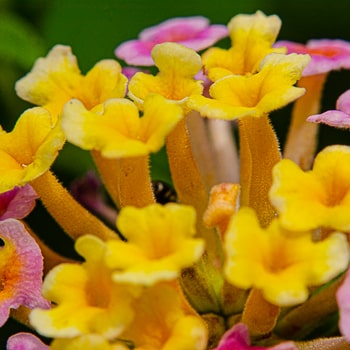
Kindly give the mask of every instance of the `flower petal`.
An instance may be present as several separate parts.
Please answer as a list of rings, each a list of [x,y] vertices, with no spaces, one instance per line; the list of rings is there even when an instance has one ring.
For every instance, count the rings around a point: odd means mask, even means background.
[[[18,120],[12,132],[0,134],[0,174],[1,178],[0,185],[0,193],[13,189],[16,186],[21,186],[38,177],[48,170],[58,155],[59,151],[64,146],[65,138],[59,123],[55,123],[54,119],[45,108],[35,107],[25,111]]]
[[[139,36],[139,40],[133,40],[127,41],[118,46],[115,51],[116,56],[124,60],[129,64],[133,65],[150,66],[154,65],[151,55],[151,51],[156,44],[167,42],[176,42],[194,50],[199,51],[208,47],[217,41],[227,36],[228,32],[226,27],[222,25],[209,25],[209,21],[206,17],[197,16],[195,17],[173,18],[165,21],[155,26],[144,29]]]
[[[192,207],[170,203],[164,206],[157,204],[142,208],[124,207],[118,216],[117,225],[122,234],[127,238],[128,243],[115,240],[107,242],[106,264],[114,270],[113,279],[118,282],[148,285],[152,285],[159,281],[176,279],[182,268],[190,266],[199,259],[204,249],[204,240],[191,238],[195,232],[195,214]]]
[[[32,334],[30,333],[18,333],[16,334],[11,336],[7,341],[7,350],[49,350],[50,348],[49,346],[44,344],[41,340]]]
[[[3,244],[0,249],[0,279],[1,283],[0,300],[0,327],[5,323],[9,315],[10,308],[16,309],[20,306],[23,305],[29,308],[40,307],[45,309],[49,308],[49,302],[42,297],[41,292],[43,264],[42,256],[38,245],[25,229],[22,223],[13,219],[8,219],[0,222],[0,237]]]
[[[36,203],[35,201],[38,197],[38,196],[32,187],[28,184],[22,187],[16,187],[9,191],[0,194],[0,221],[8,218],[21,219],[28,215],[33,209]]]

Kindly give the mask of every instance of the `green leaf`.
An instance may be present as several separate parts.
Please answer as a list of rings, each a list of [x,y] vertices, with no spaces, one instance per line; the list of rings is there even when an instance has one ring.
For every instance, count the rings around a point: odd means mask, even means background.
[[[41,38],[30,24],[25,22],[22,18],[11,13],[2,13],[0,16],[0,60],[13,62],[21,68],[25,70],[29,70],[35,60],[39,57],[44,55],[46,49],[42,39]]]

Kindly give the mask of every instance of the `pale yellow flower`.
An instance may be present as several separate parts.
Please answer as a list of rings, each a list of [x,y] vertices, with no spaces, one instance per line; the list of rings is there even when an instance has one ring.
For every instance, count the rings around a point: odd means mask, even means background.
[[[119,98],[125,96],[127,79],[121,72],[121,66],[117,61],[108,59],[98,62],[84,77],[81,73],[75,56],[73,55],[70,46],[56,45],[51,50],[45,58],[39,58],[35,63],[31,72],[16,82],[16,91],[19,97],[36,105],[44,107],[50,111],[55,118],[60,114],[65,103],[71,99],[79,99],[88,110],[110,98]]]
[[[246,207],[241,209],[233,216],[226,233],[225,245],[226,255],[225,274],[228,281],[239,288],[247,289],[254,287],[262,290],[264,297],[270,302],[279,306],[290,306],[304,302],[309,295],[308,287],[322,284],[328,281],[346,269],[349,261],[349,249],[346,236],[340,233],[334,233],[318,243],[312,241],[311,234],[291,237],[281,227],[278,219],[273,220],[271,224],[265,229],[260,227],[257,217],[252,209]]]
[[[99,109],[90,111],[78,100],[72,100],[66,104],[63,111],[62,126],[68,141],[86,150],[98,150],[105,158],[115,158],[140,156],[159,151],[164,144],[168,134],[183,116],[182,109],[174,103],[168,101],[161,96],[152,94],[146,98],[144,105],[144,114],[140,119],[138,109],[130,100],[124,99],[111,99],[104,103]]]
[[[225,76],[233,74],[240,75],[251,74],[256,73],[259,69],[261,62],[266,55],[272,53],[285,53],[287,49],[281,48],[272,48],[281,27],[281,21],[277,15],[267,16],[259,10],[255,14],[251,15],[240,14],[232,18],[229,23],[228,27],[232,44],[231,48],[227,50],[214,47],[207,50],[202,57],[205,68],[208,72],[209,78],[214,81]]]
[[[117,282],[145,285],[152,285],[159,281],[176,279],[180,274],[182,268],[189,267],[200,258],[204,250],[204,240],[197,238],[193,238],[195,231],[195,211],[192,207],[173,203],[163,206],[156,204],[142,208],[128,207],[123,208],[117,219],[117,227],[128,242],[113,240],[107,241],[106,262],[109,267],[114,270],[112,279]]]

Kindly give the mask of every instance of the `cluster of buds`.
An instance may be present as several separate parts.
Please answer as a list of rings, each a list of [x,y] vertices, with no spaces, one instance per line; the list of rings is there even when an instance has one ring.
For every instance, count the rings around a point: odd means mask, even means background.
[[[331,70],[350,69],[350,43],[340,40],[313,40],[304,45],[285,41],[275,42],[281,26],[281,19],[258,11],[253,15],[235,15],[227,25],[212,25],[203,17],[174,18],[141,32],[138,40],[126,41],[115,50],[116,56],[131,66],[123,68],[115,59],[100,60],[85,76],[81,73],[75,56],[69,46],[57,45],[43,58],[38,59],[30,72],[16,83],[16,95],[36,106],[21,114],[12,132],[0,131],[0,327],[10,316],[30,327],[33,331],[13,334],[7,341],[7,350],[57,349],[80,350],[265,350],[350,349],[350,275],[347,271],[350,257],[350,146],[330,145],[316,154],[318,122],[342,128],[350,128],[349,91],[340,96],[335,111],[321,113],[322,89]],[[67,142],[90,152],[99,178],[90,173],[85,181],[77,183],[71,191],[67,190],[50,168]],[[75,249],[82,259],[76,261],[59,254],[31,229],[25,218],[34,207],[39,199],[64,233],[73,240]],[[176,198],[159,198],[150,173],[150,155],[165,147]],[[288,136],[282,151],[268,115],[294,102]],[[228,35],[232,45],[227,49],[212,46]],[[111,199],[109,204],[101,194],[99,179]],[[152,65],[158,69],[154,75],[147,70]]]

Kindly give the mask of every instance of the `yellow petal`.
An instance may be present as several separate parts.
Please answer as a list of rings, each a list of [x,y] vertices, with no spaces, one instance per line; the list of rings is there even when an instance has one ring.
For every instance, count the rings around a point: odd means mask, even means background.
[[[144,116],[139,119],[139,113],[137,107],[130,101],[126,99],[111,99],[106,102],[100,112],[96,107],[93,111],[88,111],[80,101],[76,100],[71,100],[65,107],[63,111],[62,127],[67,137],[68,141],[86,150],[99,150],[104,157],[113,158],[129,157],[146,155],[152,152],[157,152],[164,145],[166,137],[176,124],[182,117],[182,109],[158,95],[153,95],[146,98],[144,109]]]
[[[178,104],[183,105],[191,94],[200,94],[202,91],[202,82],[194,79],[194,75],[201,69],[201,58],[195,51],[179,44],[175,43],[163,43],[155,46],[152,51],[152,56],[156,65],[159,69],[159,73],[155,76],[140,72],[135,74],[130,81],[128,86],[129,90],[129,96],[141,106],[147,95],[151,93],[157,93],[170,100],[176,101]]]
[[[82,264],[62,264],[55,267],[49,272],[45,278],[42,291],[46,298],[55,303],[55,307],[49,310],[34,309],[30,316],[30,323],[44,336],[68,338],[93,333],[99,334],[108,339],[113,339],[123,332],[126,326],[132,321],[134,314],[131,303],[139,293],[138,289],[114,283],[111,278],[111,272],[103,263],[105,248],[104,242],[93,236],[86,235],[77,240],[77,250],[83,254],[86,261]]]
[[[55,45],[45,58],[39,58],[34,65],[32,71],[18,81],[15,86],[17,95],[23,99],[39,106],[43,106],[50,110],[54,116],[58,115],[65,102],[74,96],[76,87],[81,85],[81,76],[76,57],[73,55],[70,47],[61,45]]]
[[[188,106],[198,111],[202,114],[210,118],[233,119],[242,117],[246,115],[257,117],[268,114],[272,111],[282,107],[293,101],[305,93],[304,89],[293,86],[297,80],[301,77],[302,71],[309,61],[309,56],[293,54],[288,55],[276,54],[270,54],[264,60],[262,64],[261,69],[257,74],[244,76],[238,75],[231,75],[218,80],[210,87],[210,94],[216,102],[211,102],[211,99],[197,96],[190,97]]]
[[[215,81],[230,74],[244,75],[250,73],[256,73],[259,69],[260,64],[262,60],[267,54],[274,53],[284,53],[287,51],[283,48],[273,48],[272,46],[275,41],[281,26],[281,21],[277,15],[267,16],[258,10],[254,15],[245,15],[241,14],[234,17],[229,22],[228,27],[232,43],[232,47],[228,50],[213,48],[209,49],[203,56],[203,62],[205,66],[209,71],[209,78]]]
[[[55,123],[53,118],[45,108],[36,107],[27,110],[21,115],[17,122],[13,131],[9,133],[0,133],[0,172],[1,176],[0,187],[0,192],[4,192],[11,189],[16,186],[20,186],[38,177],[48,170],[58,155],[59,150],[62,148],[65,141],[64,135],[60,127],[59,123]]]
[[[35,104],[47,108],[55,118],[60,114],[65,103],[71,99],[75,98],[83,102],[86,108],[90,109],[97,105],[102,103],[109,98],[122,98],[125,94],[127,80],[125,76],[121,74],[121,67],[118,62],[111,60],[103,60],[97,63],[88,73],[85,77],[81,74],[78,66],[76,57],[73,55],[69,46],[55,45],[45,58],[39,58],[35,63],[31,72],[16,82],[16,93],[23,99]]]
[[[273,174],[274,179],[273,184],[270,190],[270,199],[273,205],[278,209],[281,219],[282,224],[290,230],[305,230],[314,229],[320,227],[326,227],[345,232],[350,229],[350,222],[348,214],[350,203],[350,169],[349,165],[350,157],[350,147],[334,145],[328,147],[319,153],[315,159],[314,166],[312,171],[304,172],[290,160],[283,160],[275,166]]]
[[[337,233],[333,234],[324,240],[316,243],[311,240],[311,233],[292,237],[288,236],[276,219],[264,230],[259,225],[255,213],[249,208],[241,208],[231,221],[226,234],[225,247],[227,255],[227,260],[225,266],[225,274],[229,282],[241,288],[245,289],[254,287],[262,290],[264,297],[270,302],[279,306],[291,306],[305,301],[308,296],[308,287],[325,283],[347,268],[349,257],[349,248],[344,234]]]
[[[106,262],[109,267],[114,270],[113,279],[119,282],[127,282],[135,284],[150,285],[162,280],[172,280],[178,276],[182,268],[190,266],[199,259],[204,249],[204,240],[191,238],[195,232],[195,213],[193,207],[175,204],[168,204],[164,206],[156,204],[142,208],[124,207],[118,217],[117,225],[121,233],[127,238],[128,242],[108,241],[107,245]]]
[[[123,336],[127,339],[131,340],[135,346],[135,350],[198,350],[204,350],[207,346],[207,327],[201,318],[196,315],[186,314],[179,295],[175,288],[170,285],[164,284],[158,284],[146,290],[135,306],[138,311],[133,323]]]

